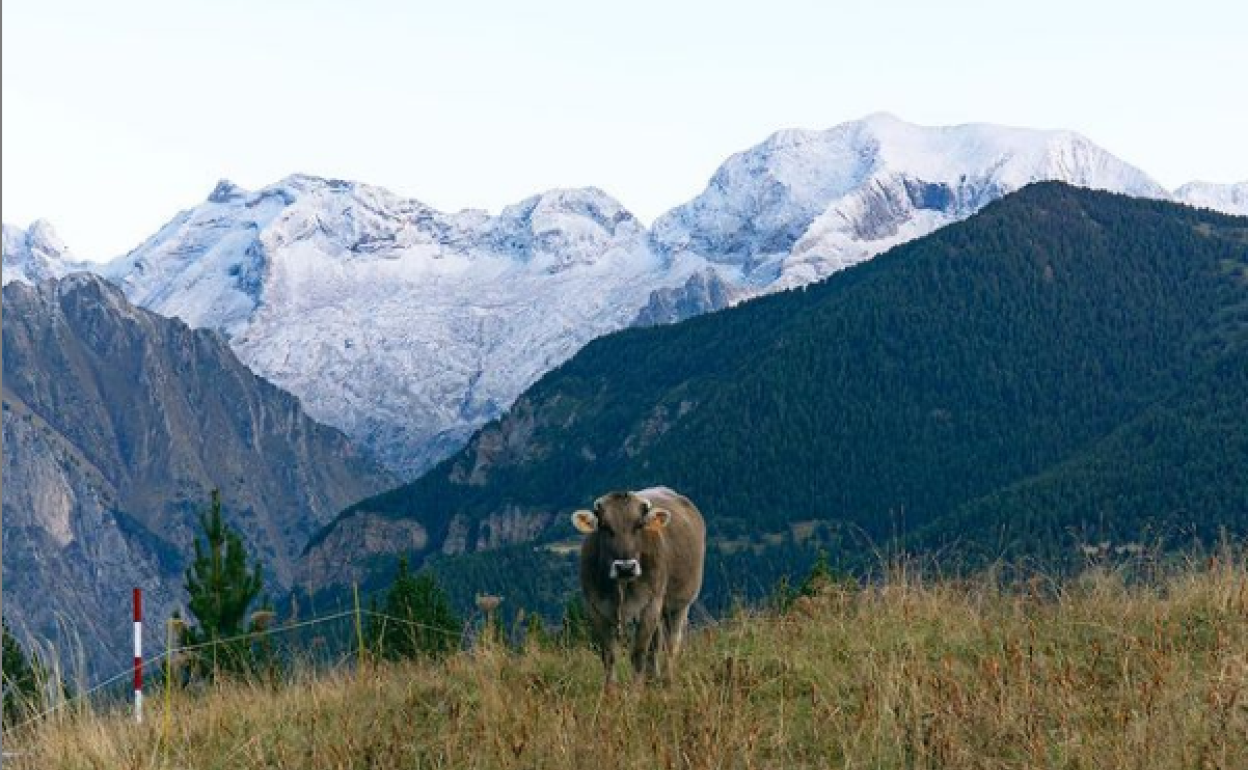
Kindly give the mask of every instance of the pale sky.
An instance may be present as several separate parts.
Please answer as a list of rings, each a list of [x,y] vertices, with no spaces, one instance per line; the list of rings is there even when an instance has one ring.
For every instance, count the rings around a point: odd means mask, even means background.
[[[730,2],[550,0],[454,0],[445,2],[365,0],[5,0],[3,9],[3,221],[21,226],[45,217],[79,256],[102,260],[126,252],[179,211],[201,202],[222,177],[254,190],[297,171],[369,182],[444,210],[500,207],[551,187],[600,186],[646,221],[697,194],[723,159],[786,127],[824,128],[882,110],[925,126],[975,122],[1077,130],[1170,188],[1193,179],[1223,182],[1248,180],[1248,4],[1234,0],[1173,2],[1070,0],[857,0]]]

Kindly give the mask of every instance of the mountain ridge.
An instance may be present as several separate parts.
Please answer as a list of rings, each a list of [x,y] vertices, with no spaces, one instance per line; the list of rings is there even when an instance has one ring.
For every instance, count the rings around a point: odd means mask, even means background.
[[[1248,180],[1232,184],[1222,184],[1199,181],[1190,182],[1176,189],[1174,194],[1177,199],[1187,204],[1232,214],[1248,216]]]
[[[26,229],[3,223],[3,281],[5,285],[13,281],[33,283],[50,278],[58,278],[76,270],[86,269],[87,263],[77,260],[49,222],[39,218]]]
[[[411,477],[461,446],[471,432],[509,407],[522,390],[596,336],[630,325],[668,323],[735,304],[752,296],[808,284],[957,220],[1029,181],[1053,179],[1159,198],[1175,197],[1141,172],[1075,132],[1026,129],[981,123],[925,128],[881,112],[823,130],[785,129],[725,160],[700,195],[657,218],[649,229],[600,188],[554,189],[491,213],[471,209],[450,213],[360,182],[296,174],[253,192],[222,179],[204,202],[180,213],[139,247],[99,270],[124,287],[132,301],[193,325],[220,329],[249,367],[299,396],[314,418],[343,430],[403,476]],[[1235,206],[1235,192],[1189,185],[1182,194],[1215,206]]]
[[[375,187],[299,176],[249,195],[232,186],[213,203],[181,214],[158,235],[105,270],[139,304],[226,332],[235,350],[252,368],[301,397],[314,417],[341,428],[376,451],[392,467],[417,467],[455,446],[470,429],[508,404],[516,382],[528,382],[593,337],[628,323],[654,286],[680,277],[684,267],[660,266],[644,245],[645,230],[624,208],[597,189],[549,191],[508,207],[494,217],[475,210],[446,215]]]
[[[720,545],[776,538],[781,547],[796,547],[795,533],[816,522],[826,545],[841,555],[853,552],[852,538],[887,539],[900,512],[912,530],[952,521],[961,507],[1070,461],[1192,383],[1191,377],[1248,341],[1247,220],[1176,205],[1040,182],[992,204],[971,218],[808,287],[778,293],[673,326],[627,330],[596,340],[525,392],[506,416],[487,425],[462,450],[413,483],[355,504],[309,542],[304,565],[328,564],[323,549],[348,540],[342,530],[378,521],[419,523],[429,538],[421,549],[395,549],[419,560],[564,538],[564,514],[604,490],[667,483],[693,497],[706,512]],[[334,574],[309,566],[307,584],[314,586],[362,577],[349,568]],[[1120,495],[1151,471],[1143,464],[1097,494]],[[1235,522],[1247,512],[1225,506],[1208,510],[1206,526]],[[1228,500],[1238,499],[1233,473],[1222,473]],[[1248,478],[1248,455],[1230,461]],[[383,549],[368,555],[373,566],[387,558]]]
[[[166,617],[182,600],[182,575],[211,489],[221,489],[227,521],[240,532],[251,554],[265,565],[267,586],[281,592],[292,582],[294,559],[309,535],[349,502],[392,484],[394,479],[360,455],[339,431],[310,421],[295,398],[245,369],[218,332],[188,326],[131,305],[116,286],[88,272],[33,284],[15,282],[4,287],[4,507],[6,619],[19,621],[24,633],[54,640],[63,656],[85,645],[95,666],[125,662],[128,591],[134,586],[146,588],[152,617]]]

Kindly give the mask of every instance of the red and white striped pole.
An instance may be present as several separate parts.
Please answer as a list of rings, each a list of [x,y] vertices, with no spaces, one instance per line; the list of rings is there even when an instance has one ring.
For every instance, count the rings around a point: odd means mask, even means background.
[[[142,589],[137,587],[133,591],[134,629],[134,711],[136,723],[142,722],[142,623]]]

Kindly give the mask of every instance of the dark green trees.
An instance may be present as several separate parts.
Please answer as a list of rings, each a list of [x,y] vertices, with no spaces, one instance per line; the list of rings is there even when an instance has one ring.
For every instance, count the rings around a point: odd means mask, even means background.
[[[566,647],[589,645],[593,638],[590,621],[582,597],[578,595],[569,599],[565,604],[558,641]]]
[[[592,342],[518,398],[513,413],[486,427],[464,450],[412,484],[358,504],[350,512],[399,516],[417,511],[429,532],[447,532],[454,516],[468,523],[470,538],[495,511],[567,512],[586,504],[604,491],[666,484],[693,498],[707,518],[712,540],[734,545],[708,559],[708,595],[771,585],[759,572],[793,541],[789,534],[816,522],[845,545],[825,541],[841,567],[875,567],[874,543],[894,540],[948,557],[964,557],[968,541],[988,559],[1074,551],[1079,531],[1101,532],[1115,543],[1152,541],[1158,529],[1202,536],[1248,533],[1244,362],[1248,345],[1248,219],[1045,182],[1006,197],[972,217],[803,289],[768,296],[671,326],[625,330]],[[492,447],[522,429],[525,448],[499,456]],[[561,515],[541,537],[551,543],[571,537]],[[512,606],[536,606],[509,591]],[[720,568],[730,557],[741,569]]]
[[[238,673],[246,671],[254,661],[251,641],[240,637],[256,629],[250,612],[264,586],[259,563],[248,566],[248,557],[240,536],[223,522],[219,491],[213,490],[210,510],[200,516],[203,539],[195,541],[195,560],[186,572],[186,588],[189,594],[189,609],[194,621],[182,633],[182,646],[199,647],[193,657],[200,672],[212,675],[219,672]]]
[[[452,610],[448,597],[430,571],[424,570],[414,575],[410,573],[406,559],[401,559],[396,576],[378,612],[370,617],[369,634],[373,647],[386,659],[411,658],[424,655],[438,657],[448,654],[460,648],[463,630],[462,622]]]
[[[38,657],[29,660],[16,640],[10,633],[6,622],[3,627],[3,723],[7,726],[17,723],[27,714],[38,707],[39,699],[39,684],[41,675]]]

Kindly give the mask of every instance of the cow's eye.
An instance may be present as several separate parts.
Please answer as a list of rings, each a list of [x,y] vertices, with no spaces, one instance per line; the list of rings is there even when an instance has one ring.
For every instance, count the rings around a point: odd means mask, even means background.
[[[613,536],[613,530],[608,525],[600,523],[599,527],[599,531],[603,533],[604,535],[609,536]]]

